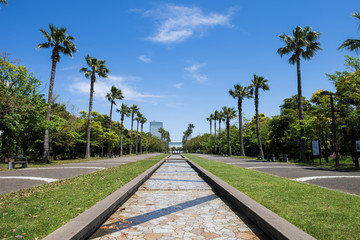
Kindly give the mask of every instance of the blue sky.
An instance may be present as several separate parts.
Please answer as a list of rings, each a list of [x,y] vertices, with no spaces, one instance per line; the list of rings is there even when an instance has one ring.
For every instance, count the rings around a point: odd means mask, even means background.
[[[121,89],[125,96],[123,102],[129,105],[136,104],[149,121],[155,120],[164,122],[164,128],[169,131],[173,141],[180,141],[189,123],[195,124],[193,136],[209,132],[209,123],[205,119],[216,110],[220,110],[222,106],[236,107],[236,102],[227,92],[236,84],[249,85],[254,72],[269,80],[270,91],[260,93],[260,111],[268,116],[277,115],[284,98],[288,98],[297,93],[296,70],[295,65],[289,65],[286,57],[282,58],[275,51],[284,45],[277,36],[284,33],[289,34],[297,26],[310,26],[321,33],[319,41],[323,49],[312,60],[301,62],[303,94],[308,100],[317,89],[335,90],[324,74],[344,70],[344,56],[355,54],[336,50],[346,38],[359,38],[358,23],[351,15],[359,10],[359,1],[305,0],[296,5],[294,1],[272,1],[216,0],[181,1],[107,0],[103,1],[85,0],[70,1],[28,0],[8,0],[8,6],[1,5],[0,14],[0,52],[10,52],[12,58],[18,59],[43,82],[42,93],[47,94],[51,68],[50,49],[36,49],[37,43],[46,42],[39,29],[48,30],[48,24],[67,28],[69,34],[75,37],[78,50],[73,59],[63,55],[57,66],[54,90],[60,100],[74,106],[77,111],[88,110],[89,92],[89,81],[78,70],[86,65],[84,58],[87,54],[106,61],[111,73],[108,79],[96,79],[94,110],[104,114],[109,114],[110,104],[104,97],[113,84]],[[244,117],[251,118],[254,114],[254,104],[252,99],[244,101]],[[119,120],[119,115],[114,111],[113,120]],[[130,120],[126,119],[125,126],[130,128]]]

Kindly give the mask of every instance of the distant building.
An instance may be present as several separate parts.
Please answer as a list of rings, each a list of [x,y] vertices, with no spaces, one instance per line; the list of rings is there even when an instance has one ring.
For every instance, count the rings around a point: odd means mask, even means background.
[[[161,128],[163,128],[163,122],[159,122],[154,121],[150,122],[150,131],[151,135],[156,137],[161,138],[161,135],[158,130]]]

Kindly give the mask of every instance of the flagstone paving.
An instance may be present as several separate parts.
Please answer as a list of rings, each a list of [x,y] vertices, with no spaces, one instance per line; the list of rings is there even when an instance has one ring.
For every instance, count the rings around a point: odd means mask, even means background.
[[[243,216],[230,208],[227,204],[212,191],[210,186],[183,160],[171,160],[171,157],[152,175],[126,203],[122,206],[94,233],[90,239],[102,240],[109,239],[252,239],[267,239],[263,233]]]

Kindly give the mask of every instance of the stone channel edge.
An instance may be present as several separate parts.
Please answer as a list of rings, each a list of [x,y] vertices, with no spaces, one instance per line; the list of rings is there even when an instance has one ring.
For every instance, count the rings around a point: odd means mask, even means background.
[[[242,213],[243,213],[272,239],[285,240],[314,240],[316,239],[303,231],[257,202],[238,190],[228,184],[208,171],[198,165],[185,157],[186,160],[213,189],[217,193],[226,200],[229,204],[233,206]]]
[[[166,160],[165,158],[126,184],[122,187],[118,189],[107,197],[96,204],[78,216],[68,222],[44,238],[44,240],[57,240],[61,239],[68,240],[74,240],[87,239],[95,231],[123,204],[134,194],[137,190]]]

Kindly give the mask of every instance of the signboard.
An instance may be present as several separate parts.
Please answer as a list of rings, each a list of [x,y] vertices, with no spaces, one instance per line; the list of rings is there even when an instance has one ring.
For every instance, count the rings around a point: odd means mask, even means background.
[[[360,152],[360,140],[357,140],[356,143],[356,152]]]
[[[312,141],[312,151],[314,156],[318,156],[320,155],[319,146],[319,141],[315,140],[317,141]]]

